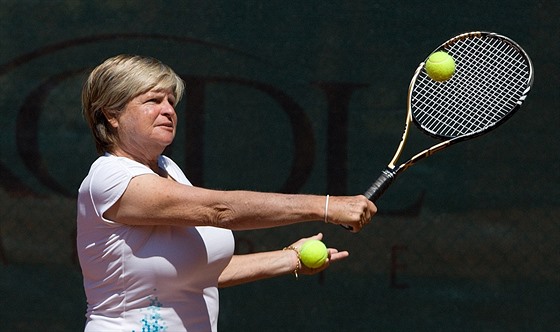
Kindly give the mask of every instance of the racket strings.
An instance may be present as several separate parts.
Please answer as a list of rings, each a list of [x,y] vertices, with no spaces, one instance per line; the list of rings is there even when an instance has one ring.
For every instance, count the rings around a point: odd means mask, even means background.
[[[491,103],[498,104],[503,104],[503,98],[508,97],[504,95],[493,95],[495,89],[500,89],[497,91],[506,91],[495,82],[504,82],[503,73],[503,68],[498,67],[502,62],[496,61],[496,57],[503,54],[501,50],[493,48],[483,47],[478,42],[475,48],[463,48],[457,52],[458,55],[465,54],[464,60],[477,59],[477,67],[470,64],[464,66],[466,70],[462,76],[462,80],[458,80],[458,91],[462,91],[463,96],[470,96],[470,105],[459,109],[456,105],[460,105],[461,100],[452,95],[445,96],[448,107],[452,110],[456,110],[456,113],[447,112],[447,114],[456,114],[454,116],[432,117],[432,121],[438,119],[444,119],[445,121],[437,122],[438,127],[434,127],[434,130],[446,136],[457,136],[451,131],[466,125],[466,130],[472,132],[485,127],[487,123],[492,123],[503,117],[506,113],[502,113]],[[476,74],[477,75],[478,85],[469,84]],[[498,110],[498,112],[477,112],[477,109]],[[467,63],[457,56],[458,62]],[[479,70],[484,67],[486,70]],[[492,83],[492,87],[487,85]],[[441,128],[447,128],[443,131]]]
[[[445,82],[436,82],[429,78],[423,69],[419,74],[410,97],[413,117],[421,128],[434,135],[444,137],[453,137],[475,134],[495,125],[507,116],[521,101],[526,91],[529,74],[529,65],[527,59],[516,47],[500,38],[489,36],[461,39],[449,44],[446,50],[456,61],[456,72],[452,78]]]
[[[458,50],[457,54],[462,56],[457,61],[465,64],[465,70],[464,75],[459,76],[458,91],[462,91],[462,96],[448,95],[447,99],[453,101],[452,110],[457,110],[457,117],[446,117],[452,120],[452,125],[446,127],[440,125],[436,130],[447,136],[456,136],[465,133],[461,131],[455,134],[452,130],[462,129],[472,132],[480,130],[502,118],[508,113],[498,106],[504,104],[504,100],[511,97],[507,94],[510,90],[507,85],[510,80],[504,79],[508,68],[503,65],[509,62],[508,57],[504,57],[503,49],[494,45],[488,46],[482,43],[482,39],[476,39],[476,47],[465,47]],[[460,104],[464,100],[468,100],[470,104],[464,105]],[[470,83],[476,79],[475,85]],[[441,128],[447,128],[443,132]],[[507,60],[502,62],[503,57]],[[477,63],[472,63],[473,59]]]

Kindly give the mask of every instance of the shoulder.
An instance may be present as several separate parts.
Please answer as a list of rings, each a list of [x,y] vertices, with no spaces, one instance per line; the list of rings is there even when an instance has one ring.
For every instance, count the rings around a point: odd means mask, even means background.
[[[127,171],[131,173],[154,173],[151,169],[145,165],[131,159],[124,157],[119,157],[107,154],[98,158],[92,165],[92,170],[101,169],[106,171],[110,170],[123,171]]]
[[[100,190],[107,190],[107,187],[113,186],[119,183],[128,183],[132,177],[144,174],[155,174],[149,167],[127,158],[109,155],[105,155],[98,158],[92,165],[86,180],[90,185],[92,187],[99,187]]]

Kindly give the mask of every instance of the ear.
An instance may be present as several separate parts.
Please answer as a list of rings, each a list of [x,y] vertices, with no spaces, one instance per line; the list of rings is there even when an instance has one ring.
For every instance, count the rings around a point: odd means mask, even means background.
[[[112,110],[103,110],[103,113],[109,124],[114,128],[118,128],[118,120],[116,116],[115,117],[116,112]]]

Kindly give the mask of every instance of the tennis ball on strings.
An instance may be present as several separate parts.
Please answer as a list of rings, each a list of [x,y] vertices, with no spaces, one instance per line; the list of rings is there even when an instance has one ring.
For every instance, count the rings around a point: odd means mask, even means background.
[[[436,81],[442,82],[447,80],[451,78],[455,72],[455,62],[452,56],[447,53],[443,51],[438,51],[431,54],[428,58],[425,64],[425,68],[427,73],[430,78]]]
[[[318,240],[309,240],[302,245],[299,253],[300,259],[304,265],[310,268],[317,268],[323,265],[326,261],[328,257],[328,251],[325,245],[322,241]]]

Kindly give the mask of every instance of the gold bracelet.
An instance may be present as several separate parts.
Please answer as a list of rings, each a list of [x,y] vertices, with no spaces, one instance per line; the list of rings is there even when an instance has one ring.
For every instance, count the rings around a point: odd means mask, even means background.
[[[293,273],[297,281],[298,277],[298,271],[300,268],[300,257],[299,252],[296,247],[290,245],[290,246],[283,248],[283,250],[292,250],[296,252],[297,258],[298,259],[297,262],[295,270],[294,269]]]

